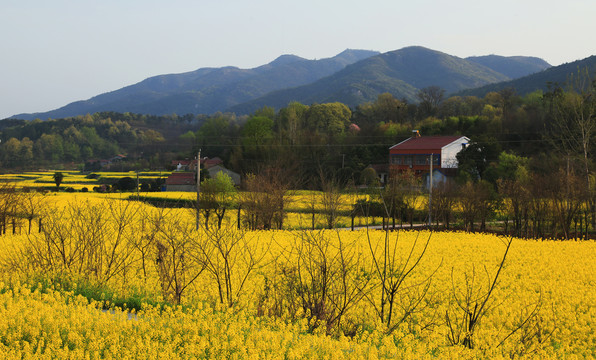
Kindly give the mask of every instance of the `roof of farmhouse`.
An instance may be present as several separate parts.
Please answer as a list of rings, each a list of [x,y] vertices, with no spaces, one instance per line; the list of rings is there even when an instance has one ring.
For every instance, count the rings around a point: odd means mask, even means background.
[[[395,145],[390,148],[392,150],[402,150],[435,149],[440,149],[460,139],[465,139],[465,142],[470,141],[464,136],[425,136],[423,137],[412,137],[403,141],[400,143]]]

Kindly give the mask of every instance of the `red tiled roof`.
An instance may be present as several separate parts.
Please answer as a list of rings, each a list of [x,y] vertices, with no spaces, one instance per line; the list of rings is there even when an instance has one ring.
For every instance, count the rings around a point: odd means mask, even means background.
[[[391,147],[390,150],[416,150],[441,149],[445,146],[450,144],[459,139],[464,138],[463,136],[423,136],[421,137],[413,137]]]
[[[166,180],[166,185],[193,185],[195,184],[194,173],[192,172],[173,172]]]

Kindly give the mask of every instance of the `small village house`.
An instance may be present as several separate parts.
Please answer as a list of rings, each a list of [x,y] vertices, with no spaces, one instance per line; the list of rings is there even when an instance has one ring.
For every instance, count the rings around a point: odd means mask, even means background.
[[[197,159],[192,160],[175,160],[170,164],[176,168],[168,177],[165,183],[166,191],[187,191],[191,192],[196,191],[196,179]],[[201,165],[209,172],[209,176],[213,178],[220,172],[228,174],[236,186],[239,186],[241,181],[240,174],[234,172],[222,166],[223,162],[219,157],[209,158],[205,157],[201,159]]]
[[[413,136],[391,147],[389,157],[390,174],[394,175],[407,171],[413,171],[415,175],[423,178],[426,187],[428,187],[429,179],[431,155],[432,153],[433,184],[447,181],[451,177],[456,176],[458,164],[456,156],[460,151],[466,147],[470,140],[467,136],[420,136],[419,131],[414,131]]]

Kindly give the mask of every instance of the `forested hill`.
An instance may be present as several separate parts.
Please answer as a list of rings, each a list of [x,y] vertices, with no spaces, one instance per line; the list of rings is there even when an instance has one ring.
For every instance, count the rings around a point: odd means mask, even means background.
[[[509,81],[494,84],[490,84],[479,88],[463,90],[455,95],[468,96],[475,96],[482,97],[491,92],[497,92],[509,88],[514,89],[517,94],[524,95],[531,93],[537,90],[548,91],[549,84],[553,85],[557,84],[563,86],[568,83],[579,70],[586,71],[591,75],[596,74],[596,55],[584,59],[554,67],[551,67],[543,71],[517,79]]]
[[[488,55],[486,56],[481,56],[467,57],[466,61],[474,62],[487,67],[502,74],[507,76],[512,79],[520,78],[546,69],[552,66],[542,59],[535,57],[531,57],[517,56],[507,57],[495,55]]]
[[[270,63],[253,69],[240,69],[235,67],[203,68],[188,73],[163,75],[152,77],[130,86],[114,91],[96,96],[88,100],[74,102],[56,110],[40,113],[15,115],[13,118],[29,120],[37,118],[41,119],[70,117],[105,111],[126,112],[156,115],[179,114],[209,114],[225,110],[234,105],[254,99],[275,90],[307,84],[334,73],[347,65],[377,54],[379,52],[349,49],[331,58],[316,60],[309,60],[291,55],[283,55]]]
[[[449,91],[458,91],[465,88],[480,86],[543,70],[548,64],[539,59],[526,57],[503,57],[494,55],[463,59],[420,47],[410,47],[382,54],[377,52],[361,50],[347,50],[332,58],[317,60],[308,60],[292,55],[283,55],[269,64],[247,70],[234,67],[204,68],[187,73],[155,76],[136,84],[83,101],[74,102],[59,109],[43,113],[16,115],[12,118],[33,119],[61,118],[107,111],[126,112],[155,115],[176,114],[212,114],[216,112],[235,111],[239,114],[247,114],[264,105],[281,108],[294,99],[308,104],[316,102],[341,101],[353,107],[363,102],[374,100],[378,94],[388,92],[397,97],[414,100],[417,91],[426,86],[439,86]]]
[[[249,113],[263,106],[271,106],[275,108],[282,108],[292,101],[296,101],[306,104],[340,101],[353,108],[362,103],[373,101],[382,93],[390,93],[395,97],[415,102],[418,91],[426,87],[437,86],[449,93],[508,80],[510,77],[491,68],[493,66],[509,74],[534,72],[542,70],[548,64],[544,62],[534,62],[522,57],[510,58],[498,57],[476,58],[471,61],[422,47],[408,47],[368,58],[351,65],[336,73],[311,84],[292,89],[279,90],[263,97],[231,108],[232,113]]]

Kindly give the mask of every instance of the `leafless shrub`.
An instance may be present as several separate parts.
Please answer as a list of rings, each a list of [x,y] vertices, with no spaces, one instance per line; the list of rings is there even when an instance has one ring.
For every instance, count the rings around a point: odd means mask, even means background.
[[[265,229],[282,228],[285,217],[285,207],[289,199],[286,195],[289,188],[289,184],[278,169],[269,169],[258,174],[249,174],[244,182],[246,191],[242,193],[241,207],[244,212],[245,221],[251,230],[255,230],[260,228]]]
[[[17,210],[19,214],[28,220],[28,233],[31,234],[32,228],[32,224],[34,219],[38,218],[39,222],[39,230],[41,233],[42,222],[41,213],[46,209],[47,205],[45,194],[37,192],[28,191],[24,191],[19,194],[18,199],[17,206]]]
[[[478,281],[475,269],[474,267],[471,273],[463,272],[463,279],[464,284],[463,289],[456,287],[454,270],[452,268],[452,288],[451,299],[445,315],[445,321],[448,328],[447,340],[452,345],[456,345],[460,344],[471,349],[475,347],[475,335],[478,329],[481,325],[481,321],[487,314],[491,305],[490,301],[495,291],[499,276],[504,267],[506,258],[512,243],[512,237],[506,241],[506,248],[496,272],[492,278],[488,275],[489,271],[485,268],[488,281],[485,289]]]
[[[0,182],[0,235],[6,234],[7,228],[10,221],[12,219],[16,216],[18,204],[18,194],[14,185],[9,183]],[[15,231],[15,227],[13,224],[13,232]]]
[[[457,187],[454,182],[449,181],[447,182],[442,182],[433,186],[432,197],[432,210],[433,218],[436,222],[437,228],[441,222],[444,228],[449,229],[451,222],[453,219],[453,213],[457,200]]]
[[[411,282],[416,270],[422,260],[430,242],[432,232],[422,243],[422,248],[418,250],[419,232],[412,244],[408,253],[404,254],[398,251],[399,232],[391,232],[387,230],[384,236],[384,240],[381,244],[373,242],[369,233],[367,232],[368,245],[373,261],[373,270],[375,274],[375,288],[379,289],[372,295],[366,295],[381,322],[385,324],[389,334],[405,322],[412,319],[413,315],[432,305],[431,284],[434,272],[422,281]],[[421,327],[427,327],[433,325],[434,319],[430,318]]]
[[[296,235],[294,244],[276,263],[278,271],[273,279],[268,279],[266,296],[273,300],[267,305],[270,312],[280,316],[286,315],[293,319],[304,316],[309,320],[309,327],[311,331],[322,327],[327,334],[355,333],[354,323],[348,316],[349,311],[362,300],[369,286],[370,277],[363,265],[362,253],[355,243],[349,243],[341,239],[338,232],[320,231],[304,231]]]
[[[562,234],[565,239],[570,239],[573,237],[571,231],[571,226],[574,220],[579,213],[583,205],[587,204],[586,200],[588,196],[585,186],[583,186],[581,179],[571,171],[565,171],[561,169],[557,175],[552,178],[553,184],[549,188],[549,194],[553,204],[553,214],[558,224],[558,231]]]
[[[466,231],[471,232],[475,231],[475,223],[478,219],[480,222],[480,231],[484,231],[486,228],[486,221],[489,215],[495,207],[495,201],[492,186],[489,182],[481,181],[475,183],[470,181],[461,187],[459,194],[461,210],[464,221],[464,226]]]
[[[193,246],[195,250],[193,254],[195,261],[205,269],[208,275],[217,286],[219,299],[221,303],[231,307],[236,304],[243,291],[246,281],[257,269],[263,265],[263,260],[269,248],[270,244],[265,241],[256,242],[248,240],[244,231],[227,227],[217,228],[209,227],[193,238]]]
[[[550,340],[557,329],[556,320],[556,313],[553,307],[551,316],[546,317],[543,310],[543,304],[542,292],[540,296],[534,304],[523,307],[519,313],[515,315],[513,326],[505,337],[495,347],[499,347],[508,342],[512,342],[516,345],[511,346],[510,355],[511,358],[522,357],[536,352],[542,348],[544,344]]]
[[[322,188],[322,193],[321,200],[326,226],[328,229],[332,229],[336,226],[339,215],[339,211],[342,204],[341,193],[339,185],[335,181],[331,180],[326,180],[322,174],[321,176]]]
[[[172,214],[167,214],[163,217],[157,216],[151,224],[153,230],[148,232],[154,236],[151,240],[154,245],[155,255],[155,262],[164,299],[180,304],[185,290],[189,288],[205,269],[205,265],[196,259],[194,255],[198,250],[195,246],[194,238],[197,236],[196,223],[177,217]]]
[[[93,203],[80,201],[69,203],[66,207],[49,212],[45,216],[45,222],[41,233],[35,234],[28,234],[26,244],[14,257],[15,262],[21,262],[20,269],[30,269],[36,271],[48,271],[83,278],[100,285],[104,284],[116,277],[125,275],[126,270],[131,264],[133,260],[132,255],[133,250],[128,241],[129,235],[135,231],[134,227],[135,209],[127,202],[111,202]]]

